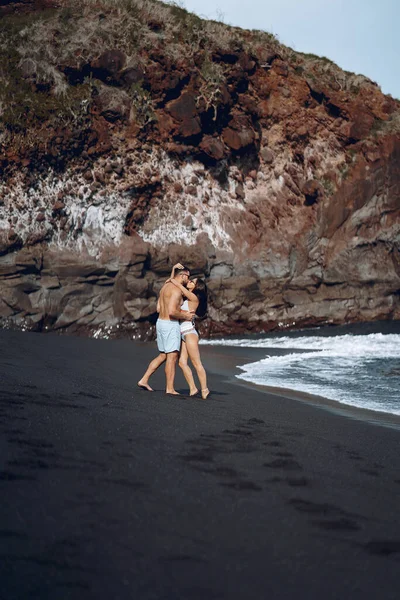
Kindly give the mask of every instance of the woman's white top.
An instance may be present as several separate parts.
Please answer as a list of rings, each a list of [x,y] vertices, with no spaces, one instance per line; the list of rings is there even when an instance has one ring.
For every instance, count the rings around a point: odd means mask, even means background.
[[[194,326],[194,318],[190,321],[180,321],[180,329],[181,333],[185,333],[191,330],[193,330]],[[181,310],[188,311],[189,311],[189,306],[187,298],[182,304],[181,306]]]

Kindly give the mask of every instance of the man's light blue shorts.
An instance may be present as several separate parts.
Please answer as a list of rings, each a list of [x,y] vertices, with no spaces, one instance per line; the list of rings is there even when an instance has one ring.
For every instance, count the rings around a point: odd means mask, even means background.
[[[180,350],[181,340],[180,325],[178,321],[174,321],[158,319],[156,324],[157,342],[158,350],[163,353],[169,353]]]

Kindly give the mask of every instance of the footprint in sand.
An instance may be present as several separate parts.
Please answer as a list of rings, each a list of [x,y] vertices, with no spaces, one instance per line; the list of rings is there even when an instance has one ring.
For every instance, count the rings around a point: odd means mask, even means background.
[[[222,431],[224,432],[222,433],[226,433],[234,435],[243,436],[252,436],[254,432],[241,429],[237,429],[229,430],[231,429],[226,429]]]
[[[304,477],[300,477],[296,478],[287,478],[286,481],[291,487],[310,487],[310,483],[308,479]]]
[[[208,469],[207,472],[220,477],[236,477],[239,475],[238,471],[233,468],[229,467],[221,466],[222,467],[217,467],[213,469]]]
[[[290,458],[278,458],[270,462],[266,463],[262,466],[268,467],[266,468],[280,469],[288,471],[295,471],[302,470],[302,466],[296,461]]]
[[[263,445],[271,447],[281,447],[283,446],[282,442],[278,441],[272,441],[268,442],[264,442]]]
[[[379,477],[380,475],[381,474],[377,471],[373,469],[368,469],[369,468],[365,469],[360,469],[360,472],[375,477]]]
[[[364,459],[357,453],[352,451],[347,451],[346,453],[349,459],[359,461]]]
[[[317,503],[299,498],[293,498],[289,500],[289,504],[293,506],[297,511],[313,514],[320,514],[329,516],[332,515],[343,515],[344,511],[340,508],[335,506],[328,503]]]
[[[192,453],[180,456],[181,459],[184,460],[188,462],[213,462],[214,458],[210,453],[204,452],[192,452]]]
[[[260,425],[264,425],[267,423],[261,419],[256,418],[252,418],[248,420],[247,421],[248,424]]]
[[[400,540],[372,540],[365,544],[364,548],[371,554],[382,556],[387,556],[400,553]]]
[[[9,471],[0,471],[0,482],[6,481],[8,482],[22,480],[29,480],[34,481],[35,479],[34,477],[22,475],[18,473],[16,473]]]
[[[310,487],[311,485],[308,479],[304,477],[289,477],[285,478],[276,476],[266,480],[266,483],[282,483],[290,486],[291,487]]]
[[[279,451],[280,452],[275,452],[273,453],[274,455],[275,456],[287,458],[289,458],[293,457],[293,454],[289,452]]]
[[[353,515],[334,505],[327,503],[317,503],[299,498],[292,498],[289,502],[297,511],[306,513],[312,515],[317,515],[328,518],[321,520],[312,520],[311,524],[319,528],[329,531],[357,531],[361,529],[361,526],[354,520]]]
[[[262,487],[255,483],[251,481],[241,480],[237,480],[239,481],[229,482],[224,482],[220,484],[220,485],[224,487],[228,487],[237,491],[248,491],[246,490],[255,491],[262,491]]]
[[[360,530],[360,526],[354,521],[346,518],[340,518],[336,520],[318,521],[312,521],[312,524],[322,529],[330,531],[356,531]]]

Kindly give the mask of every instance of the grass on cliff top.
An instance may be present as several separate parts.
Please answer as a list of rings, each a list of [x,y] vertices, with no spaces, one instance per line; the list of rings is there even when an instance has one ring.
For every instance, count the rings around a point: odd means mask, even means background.
[[[0,124],[6,132],[25,131],[47,119],[62,126],[83,116],[80,112],[87,112],[91,97],[86,95],[86,89],[69,83],[64,73],[65,67],[79,71],[107,50],[122,50],[127,57],[126,68],[140,66],[144,69],[151,53],[157,53],[173,64],[203,56],[204,68],[199,67],[199,76],[205,79],[204,89],[214,97],[214,88],[224,82],[217,64],[212,69],[211,53],[215,50],[225,53],[238,50],[251,51],[252,37],[260,44],[260,33],[253,35],[236,28],[230,28],[218,22],[205,21],[174,3],[168,4],[154,0],[68,0],[62,8],[4,16],[0,23]],[[264,53],[280,44],[271,36],[266,34],[262,49]],[[136,95],[131,101],[137,101]]]
[[[62,8],[3,17],[0,23],[0,140],[1,143],[1,124],[6,131],[23,131],[47,119],[61,125],[84,118],[91,100],[90,89],[92,82],[86,80],[83,85],[70,85],[63,71],[66,67],[79,70],[108,50],[122,50],[127,57],[126,68],[140,66],[145,68],[151,54],[156,54],[171,65],[176,65],[183,61],[198,65],[199,77],[204,79],[203,92],[213,99],[229,71],[229,64],[219,66],[211,57],[216,51],[221,55],[243,51],[260,65],[276,54],[286,61],[298,74],[317,78],[326,84],[333,83],[353,94],[367,80],[357,75],[347,74],[328,59],[297,53],[281,44],[272,34],[260,31],[249,31],[214,21],[204,20],[174,2],[166,3],[156,0],[65,0]]]

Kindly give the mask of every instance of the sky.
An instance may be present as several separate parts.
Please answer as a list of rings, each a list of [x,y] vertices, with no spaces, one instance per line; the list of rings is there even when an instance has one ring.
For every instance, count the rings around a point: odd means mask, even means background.
[[[400,99],[400,0],[190,0],[181,0],[176,3],[202,17],[218,20],[228,24],[248,29],[260,29],[275,34],[280,42],[298,51],[315,54],[328,57],[345,70],[365,75],[377,83],[385,93]]]

